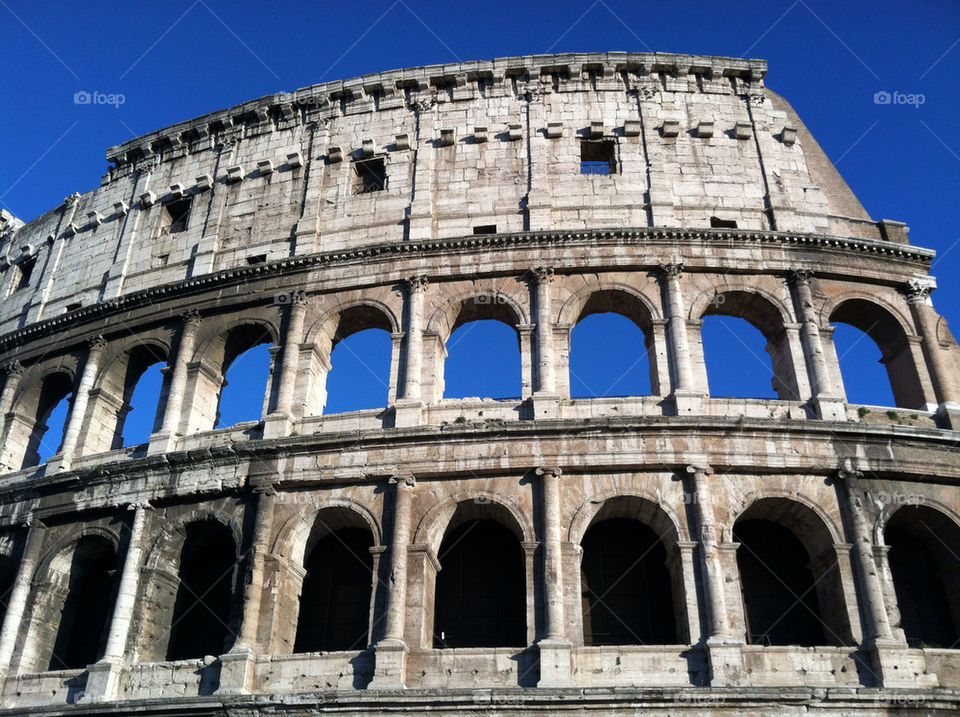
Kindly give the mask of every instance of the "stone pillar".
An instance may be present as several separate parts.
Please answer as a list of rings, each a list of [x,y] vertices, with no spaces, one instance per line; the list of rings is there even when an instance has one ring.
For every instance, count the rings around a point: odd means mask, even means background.
[[[29,527],[15,581],[11,590],[10,597],[0,633],[0,677],[8,675],[14,666],[11,664],[18,635],[20,631],[37,561],[39,559],[42,543],[43,526],[38,522],[31,522]]]
[[[943,426],[955,430],[960,430],[960,380],[951,369],[947,352],[940,347],[937,335],[937,325],[940,318],[933,306],[929,295],[934,287],[932,280],[915,279],[908,283],[905,293],[922,340],[922,351],[933,386],[938,404],[938,417]]]
[[[139,580],[141,573],[141,563],[144,546],[144,525],[149,504],[135,506],[133,519],[116,600],[111,618],[107,645],[103,657],[89,668],[89,674],[85,690],[84,701],[107,701],[117,699],[124,665],[124,659],[139,590]]]
[[[667,323],[668,350],[671,368],[672,388],[671,395],[677,415],[700,413],[701,394],[694,387],[692,360],[688,337],[684,303],[679,281],[683,268],[683,263],[661,264],[659,275],[664,302],[664,307]]]
[[[541,479],[542,512],[544,531],[543,549],[545,610],[544,615],[544,637],[537,643],[540,654],[540,676],[538,687],[553,687],[572,686],[571,671],[571,644],[565,633],[561,530],[561,469],[550,466],[540,466],[535,472]]]
[[[244,586],[242,619],[239,633],[232,649],[226,654],[221,656],[220,693],[229,694],[245,694],[251,691],[255,665],[255,654],[262,646],[257,643],[266,570],[265,565],[272,538],[276,496],[273,486],[263,485],[253,489],[257,497],[252,544],[249,551],[250,559],[250,569]]]
[[[536,390],[533,396],[534,418],[555,418],[559,412],[556,382],[556,371],[553,340],[553,324],[551,314],[551,293],[550,289],[554,273],[553,267],[541,266],[531,270],[535,286],[536,310],[536,335],[537,371]]]
[[[88,341],[88,349],[79,383],[76,389],[68,419],[60,454],[60,459],[55,468],[61,470],[69,470],[77,452],[78,441],[85,417],[90,392],[93,386],[106,343],[102,336],[98,335]]]
[[[5,375],[3,389],[0,393],[0,472],[14,469],[11,464],[12,458],[8,457],[9,450],[7,440],[9,429],[7,415],[13,410],[15,393],[18,389],[23,373],[23,366],[17,361],[12,361],[3,365],[0,369]]]
[[[200,314],[195,310],[189,310],[181,316],[183,325],[172,367],[172,375],[160,433],[152,435],[148,450],[150,454],[164,452],[170,449],[181,423],[181,415],[186,388],[188,366],[191,361],[195,346],[197,334],[202,320]]]
[[[395,403],[395,426],[400,427],[419,425],[423,406],[422,396],[424,305],[424,297],[428,281],[425,275],[415,275],[406,280],[407,298],[407,314],[408,322],[403,360],[405,366],[403,398]]]
[[[292,409],[297,377],[300,352],[307,301],[306,293],[302,291],[291,292],[288,313],[287,328],[282,352],[278,390],[275,410],[265,418],[264,438],[284,437],[290,433],[294,417]]]
[[[837,471],[835,483],[840,506],[846,520],[846,527],[850,531],[854,557],[854,563],[864,624],[864,649],[870,656],[876,678],[882,687],[918,687],[918,682],[913,670],[907,668],[909,661],[906,644],[893,637],[883,595],[883,587],[876,562],[869,522],[864,510],[863,500],[864,490],[859,486],[863,473],[845,464]]]
[[[706,644],[712,686],[729,686],[738,684],[743,679],[742,640],[734,637],[731,632],[726,601],[726,591],[722,558],[719,554],[719,546],[712,500],[707,487],[709,467],[689,464],[686,468],[690,498],[699,539],[699,552],[704,598],[706,602],[708,630]]]
[[[789,272],[787,279],[793,301],[796,314],[801,326],[800,337],[810,383],[811,395],[811,402],[819,418],[826,420],[841,421],[846,420],[844,401],[833,389],[821,339],[819,324],[814,310],[810,282],[812,271],[804,269]]]
[[[405,630],[406,598],[408,577],[407,562],[411,523],[411,501],[415,480],[412,475],[396,475],[389,480],[395,487],[392,539],[390,548],[391,574],[387,599],[387,609],[385,634],[375,647],[375,673],[369,688],[378,689],[396,689],[405,687],[406,656],[409,650],[405,642]]]

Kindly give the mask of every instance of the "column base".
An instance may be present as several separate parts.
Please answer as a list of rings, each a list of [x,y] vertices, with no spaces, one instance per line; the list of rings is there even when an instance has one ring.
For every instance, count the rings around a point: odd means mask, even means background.
[[[105,658],[88,667],[88,674],[83,696],[77,701],[82,703],[95,702],[102,702],[116,700],[119,694],[120,682],[126,671],[122,658]]]
[[[572,643],[566,640],[558,639],[543,639],[538,642],[540,673],[540,678],[537,684],[538,687],[570,687],[574,686],[571,675],[571,661]]]
[[[952,402],[944,402],[937,407],[936,416],[938,424],[942,427],[951,430],[960,431],[960,404]]]
[[[715,687],[740,686],[748,681],[744,670],[742,650],[743,642],[734,639],[719,637],[710,637],[706,642],[706,649],[710,674],[710,684]]]
[[[172,434],[164,432],[159,432],[150,435],[147,450],[147,456],[161,455],[175,450],[177,441],[177,437]]]
[[[249,648],[242,648],[227,653],[219,657],[217,661],[209,664],[205,667],[202,682],[212,681],[218,679],[220,685],[216,688],[217,694],[249,694],[253,687],[256,656]],[[209,676],[207,670],[211,671]]]
[[[383,639],[374,648],[375,665],[373,679],[366,689],[385,690],[406,689],[405,682],[406,659],[409,649],[402,640]]]
[[[264,417],[263,434],[263,439],[273,439],[289,437],[294,432],[295,422],[290,417],[285,414],[276,413]]]
[[[534,420],[554,419],[559,417],[559,394],[543,392],[541,393],[534,393],[529,400]]]
[[[680,416],[701,414],[702,410],[702,403],[703,395],[699,393],[689,392],[674,392],[666,399],[674,411],[674,415]]]
[[[814,409],[818,418],[822,420],[833,421],[847,421],[846,406],[845,401],[838,397],[822,395],[811,399],[810,404]]]
[[[902,643],[891,640],[876,640],[866,646],[867,653],[882,687],[887,688],[935,688],[939,686],[939,680],[936,674],[927,673],[925,660],[922,654],[917,654]]]
[[[394,427],[401,428],[418,426],[422,424],[423,410],[425,405],[422,401],[416,400],[401,399],[393,405],[394,415]]]
[[[45,475],[52,475],[61,472],[69,471],[71,468],[71,460],[62,454],[57,454],[48,459],[45,465]]]

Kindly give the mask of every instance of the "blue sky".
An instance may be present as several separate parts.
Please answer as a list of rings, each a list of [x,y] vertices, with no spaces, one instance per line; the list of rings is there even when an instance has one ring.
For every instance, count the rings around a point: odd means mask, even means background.
[[[149,131],[265,94],[391,68],[508,55],[567,51],[648,50],[767,58],[767,86],[788,98],[873,217],[903,220],[911,227],[912,241],[940,252],[933,268],[941,287],[932,295],[938,310],[960,327],[960,289],[952,279],[960,266],[960,214],[957,210],[960,162],[960,4],[952,0],[845,2],[807,0],[642,3],[607,0],[577,2],[465,3],[374,0],[364,3],[278,3],[189,0],[165,2],[28,2],[0,0],[0,61],[5,69],[0,95],[0,205],[28,221],[72,192],[93,189],[107,166],[104,149]],[[742,392],[769,395],[769,375],[764,376],[754,335],[750,351],[731,339],[722,319],[712,319],[705,331],[709,354],[716,354],[710,377],[715,393]],[[466,370],[465,395],[516,395],[508,350],[502,370]],[[644,379],[622,373],[646,369],[632,360],[621,366],[601,366],[610,376],[593,379],[593,393],[617,392]],[[361,364],[355,377],[347,379],[346,401],[373,402],[385,390]],[[853,400],[866,401],[882,388],[883,373],[864,371],[848,387]],[[837,343],[850,359],[869,360],[871,345],[842,330]],[[923,105],[877,105],[873,96],[880,91],[923,94]],[[121,106],[73,104],[78,90],[125,96]],[[461,341],[465,356],[490,347],[483,326]],[[620,354],[609,351],[585,360],[591,367]],[[347,359],[334,369],[348,376]]]

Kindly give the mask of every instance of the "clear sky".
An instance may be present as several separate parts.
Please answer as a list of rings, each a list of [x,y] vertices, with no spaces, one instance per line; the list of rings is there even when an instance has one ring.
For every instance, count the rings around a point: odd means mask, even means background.
[[[939,251],[933,270],[941,286],[933,295],[938,310],[960,327],[960,287],[955,279],[960,263],[960,218],[957,199],[960,175],[960,4],[954,0],[875,1],[788,0],[709,2],[628,2],[621,0],[473,3],[408,0],[372,0],[362,3],[313,3],[215,2],[211,0],[56,2],[0,0],[0,57],[4,78],[0,92],[0,205],[27,221],[59,203],[68,194],[96,187],[106,167],[104,149],[152,130],[273,92],[392,68],[510,55],[571,51],[645,50],[767,58],[767,86],[787,97],[873,217],[906,221],[913,243]],[[714,361],[710,379],[715,392],[769,393],[769,379],[754,355],[763,345],[747,335],[748,352],[718,318],[706,330],[708,348],[735,369]],[[451,393],[513,395],[512,378],[493,370],[481,376],[504,385],[454,388]],[[853,400],[868,401],[883,375],[865,370],[848,389]],[[74,104],[78,91],[124,95],[120,106]],[[594,393],[630,392],[631,378],[620,380],[614,365]],[[870,344],[844,332],[837,339],[843,353],[854,344],[848,358],[869,357]],[[876,92],[922,95],[922,104],[876,104]],[[461,344],[484,349],[484,326]],[[356,379],[370,394],[374,406],[383,386]],[[605,361],[616,352],[608,351],[587,363]],[[716,389],[726,381],[739,382],[740,387]]]

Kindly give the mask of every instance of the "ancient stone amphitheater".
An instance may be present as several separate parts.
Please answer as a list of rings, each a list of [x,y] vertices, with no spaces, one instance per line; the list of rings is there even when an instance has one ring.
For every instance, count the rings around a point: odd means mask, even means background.
[[[2,705],[9,714],[500,713],[946,714],[960,708],[960,350],[930,301],[932,251],[911,245],[904,223],[871,219],[787,102],[765,87],[763,61],[680,55],[609,53],[520,57],[398,70],[261,98],[111,147],[101,185],[26,224],[4,211],[1,228],[0,553]],[[571,399],[568,361],[571,330],[582,318],[617,312],[642,329],[650,358],[652,395]],[[514,328],[522,357],[522,396],[508,400],[444,398],[445,345],[454,328],[485,318]],[[777,400],[716,398],[708,390],[700,325],[712,313],[745,318],[765,335]],[[330,354],[338,341],[368,327],[385,329],[393,340],[387,406],[325,415]],[[847,403],[831,328],[838,321],[862,329],[881,349],[897,406],[864,408]],[[269,343],[271,368],[260,420],[218,429],[218,404],[227,369],[242,351]],[[150,442],[126,447],[121,435],[134,387],[148,366],[166,366]],[[71,404],[59,450],[44,463],[39,449],[52,407],[67,396]]]

